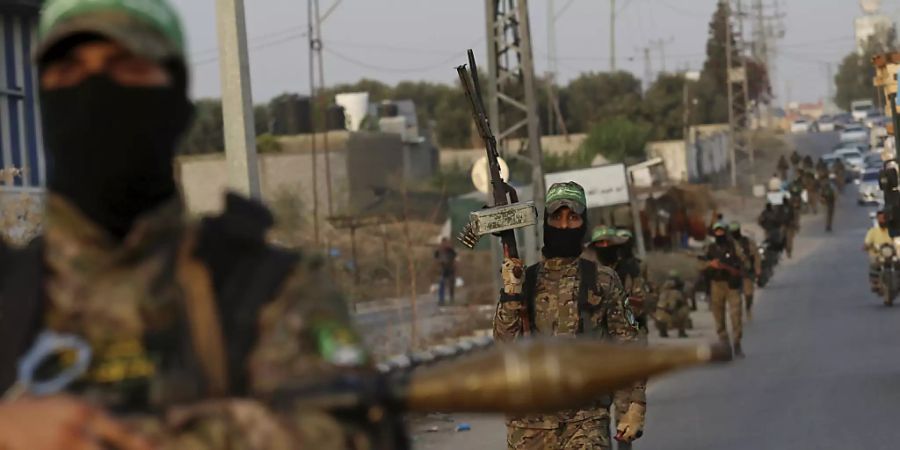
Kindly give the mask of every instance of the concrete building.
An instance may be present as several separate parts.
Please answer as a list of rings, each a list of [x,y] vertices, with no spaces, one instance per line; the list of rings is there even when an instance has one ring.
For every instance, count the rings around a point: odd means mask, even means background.
[[[35,41],[40,0],[0,0],[0,167],[19,168],[24,171],[24,175],[14,181],[17,186],[30,187],[44,186],[46,179],[46,171],[40,121],[40,112],[37,99],[38,92],[37,73],[30,60],[33,46]]]

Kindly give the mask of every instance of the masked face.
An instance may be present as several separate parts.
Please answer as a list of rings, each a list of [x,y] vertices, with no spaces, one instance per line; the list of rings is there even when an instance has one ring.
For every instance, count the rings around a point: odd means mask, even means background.
[[[569,221],[566,228],[561,228],[551,225],[551,223],[557,224],[552,219],[550,214],[545,213],[544,230],[544,245],[542,252],[546,258],[574,258],[579,256],[582,251],[582,244],[587,231],[587,221],[579,216],[577,221]],[[560,210],[551,215],[554,217],[559,216]],[[568,210],[564,206],[561,210]],[[571,227],[576,224],[580,225],[576,227]]]
[[[724,230],[717,230],[714,232],[714,236],[716,243],[721,244],[723,244],[727,242],[727,235]]]
[[[69,67],[69,71],[60,73],[55,62],[48,63],[42,76],[41,103],[46,146],[48,150],[49,189],[69,200],[89,218],[120,239],[127,233],[137,217],[176,195],[172,163],[176,142],[188,126],[192,109],[182,85],[158,78],[156,83],[134,72],[129,82],[127,71],[137,68],[125,66],[126,75],[116,71],[121,54],[109,51],[109,42],[105,46],[88,46],[89,52],[77,47],[61,58],[63,68]],[[71,71],[72,66],[82,68],[78,71]]]
[[[619,247],[615,246],[594,246],[594,250],[597,256],[598,261],[607,266],[614,264],[617,260],[619,256]]]

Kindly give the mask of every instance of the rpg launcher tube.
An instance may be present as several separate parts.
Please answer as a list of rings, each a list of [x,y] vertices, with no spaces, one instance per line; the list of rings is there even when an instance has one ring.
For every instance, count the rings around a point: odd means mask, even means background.
[[[532,340],[506,344],[499,344],[491,349],[453,361],[413,371],[401,396],[406,410],[425,412],[476,412],[518,414],[558,411],[590,404],[602,395],[655,375],[706,363],[731,360],[730,348],[719,345],[653,348],[615,345],[588,340]]]

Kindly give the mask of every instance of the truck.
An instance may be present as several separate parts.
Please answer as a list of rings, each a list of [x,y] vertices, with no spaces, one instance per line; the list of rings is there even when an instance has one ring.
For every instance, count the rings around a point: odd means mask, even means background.
[[[859,122],[863,122],[867,117],[870,111],[872,111],[875,109],[874,102],[870,99],[865,100],[856,100],[851,102],[851,112],[853,119]]]

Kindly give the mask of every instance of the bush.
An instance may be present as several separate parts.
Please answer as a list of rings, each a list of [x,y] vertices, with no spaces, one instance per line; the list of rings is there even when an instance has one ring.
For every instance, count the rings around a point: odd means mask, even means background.
[[[637,122],[621,117],[617,117],[604,121],[593,127],[579,149],[580,158],[589,164],[597,154],[601,154],[609,161],[615,163],[623,162],[627,159],[643,159],[645,146],[649,138],[652,129],[649,124],[642,122]]]
[[[282,149],[280,141],[274,136],[270,134],[266,133],[257,136],[256,141],[257,149],[258,153],[276,153],[281,152]]]

